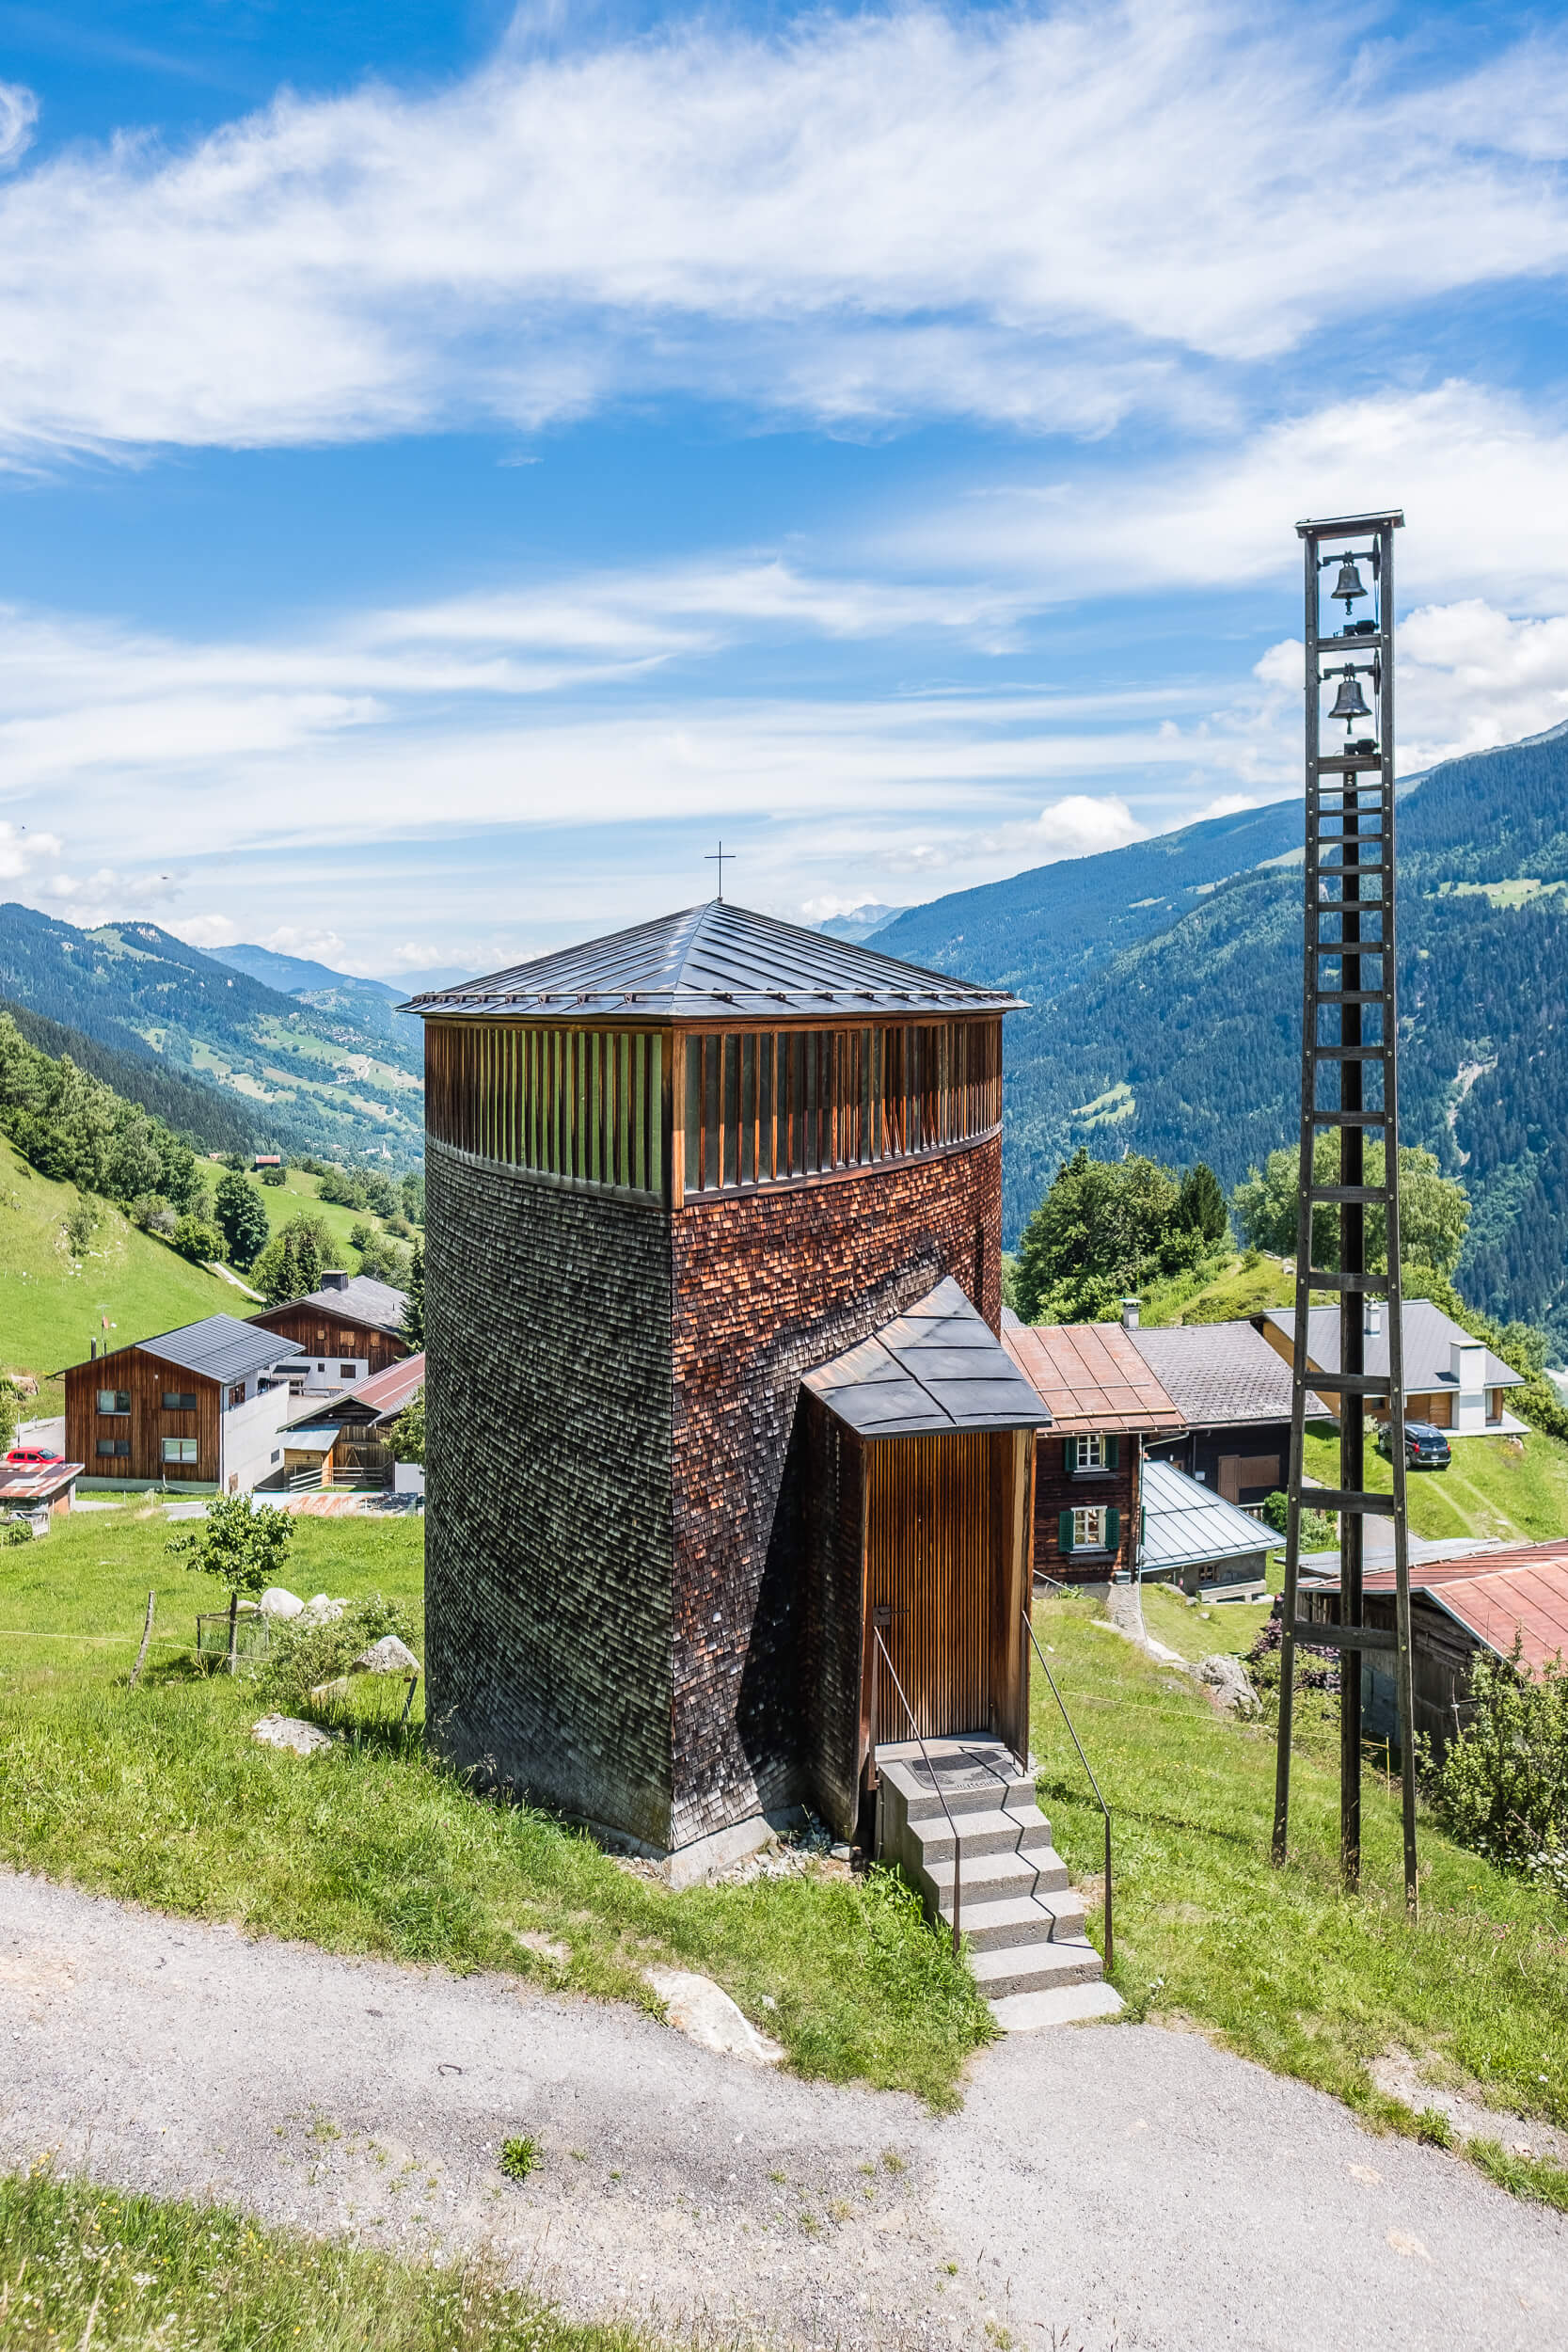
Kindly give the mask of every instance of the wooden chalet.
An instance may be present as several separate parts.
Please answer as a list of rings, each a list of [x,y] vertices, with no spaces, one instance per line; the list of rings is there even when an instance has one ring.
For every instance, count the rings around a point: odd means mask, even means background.
[[[1007,1353],[1050,1412],[1049,1431],[1041,1433],[1036,1443],[1034,1569],[1061,1582],[1104,1582],[1135,1570],[1142,1502],[1142,1454],[1145,1442],[1181,1431],[1180,1413],[1121,1325],[1027,1326],[1008,1318],[1001,1334]]]
[[[293,1353],[288,1372],[297,1392],[335,1391],[357,1385],[412,1352],[404,1328],[407,1294],[376,1279],[334,1269],[324,1274],[319,1291],[259,1312],[248,1320],[290,1342]]]
[[[271,1483],[291,1488],[308,1483],[324,1486],[392,1487],[396,1467],[388,1437],[392,1424],[424,1387],[425,1358],[422,1351],[398,1361],[356,1385],[294,1414],[281,1431],[283,1459]]]
[[[1430,1423],[1456,1436],[1519,1433],[1526,1425],[1505,1410],[1507,1391],[1524,1384],[1521,1376],[1430,1300],[1411,1299],[1403,1303],[1403,1362],[1406,1421]],[[1340,1311],[1338,1305],[1308,1309],[1307,1368],[1327,1376],[1339,1371]],[[1389,1352],[1382,1301],[1368,1300],[1365,1310],[1364,1359],[1367,1373],[1387,1375]],[[1295,1310],[1271,1310],[1256,1319],[1259,1332],[1288,1365],[1292,1359]],[[1367,1397],[1369,1418],[1386,1421],[1387,1397]]]
[[[1410,1563],[1412,1659],[1416,1729],[1440,1754],[1471,1718],[1470,1678],[1478,1654],[1510,1659],[1517,1639],[1523,1671],[1538,1677],[1554,1659],[1568,1656],[1568,1539],[1532,1545],[1432,1555]],[[1363,1724],[1367,1736],[1392,1740],[1399,1738],[1399,1715],[1390,1651],[1365,1650],[1362,1667]],[[1365,1572],[1363,1613],[1365,1624],[1393,1633],[1395,1626],[1394,1571],[1390,1568]],[[1339,1620],[1341,1597],[1338,1576],[1302,1585],[1304,1618],[1332,1625]]]
[[[854,1832],[888,1714],[871,1722],[872,1655],[880,1633],[921,1733],[997,1737],[1021,1758],[1026,1750],[1027,1660],[1017,1613],[1029,1588],[1031,1428],[1048,1414],[1000,1347],[1002,1020],[1012,997],[716,901],[412,1003],[426,1028],[428,1717],[450,1757],[657,1852],[689,1857],[729,1838],[753,1843],[767,1810],[809,1801],[844,1835]]]
[[[96,1356],[65,1371],[67,1452],[87,1465],[82,1486],[169,1484],[238,1491],[252,1488],[277,1466],[277,1431],[290,1407],[290,1384],[280,1365],[292,1351],[276,1333],[221,1312],[168,1332]]]
[[[1131,1331],[1132,1342],[1180,1411],[1183,1426],[1179,1436],[1151,1439],[1148,1450],[1212,1489],[1225,1502],[1256,1505],[1285,1486],[1289,1462],[1291,1385],[1289,1343],[1282,1354],[1246,1320]],[[1330,1409],[1315,1394],[1307,1395],[1308,1419],[1330,1421]]]

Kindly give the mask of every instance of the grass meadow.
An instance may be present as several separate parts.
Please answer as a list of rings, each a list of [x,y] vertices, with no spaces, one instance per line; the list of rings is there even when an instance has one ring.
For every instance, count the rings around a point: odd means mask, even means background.
[[[74,1514],[41,1543],[0,1551],[0,1859],[100,1892],[338,1950],[522,1974],[544,1985],[657,2007],[641,1972],[657,1960],[713,1975],[803,2074],[907,2089],[940,2107],[958,2097],[966,2060],[992,2031],[971,1980],[894,1877],[825,1873],[671,1893],[541,1810],[483,1799],[424,1756],[418,1713],[406,1733],[387,1717],[355,1723],[330,1754],[309,1762],[257,1746],[248,1729],[269,1702],[253,1680],[198,1675],[192,1657],[195,1612],[220,1596],[168,1554],[163,1509],[142,1501]],[[1071,1597],[1037,1603],[1036,1626],[1116,1818],[1117,1981],[1133,2018],[1173,2018],[1341,2098],[1374,2123],[1415,2130],[1418,2119],[1374,2090],[1370,2063],[1389,2048],[1499,2108],[1497,2176],[1568,2204],[1568,2176],[1504,2154],[1507,2109],[1568,2124],[1568,1918],[1549,1898],[1455,1848],[1423,1817],[1420,1920],[1405,1921],[1396,1796],[1368,1769],[1364,1891],[1348,1899],[1338,1886],[1337,1735],[1325,1701],[1303,1704],[1289,1867],[1272,1869],[1273,1732],[1221,1716],[1192,1680],[1096,1625],[1091,1602]],[[420,1618],[422,1522],[390,1516],[300,1519],[288,1581],[299,1593],[388,1594]],[[1032,1734],[1044,1807],[1098,1924],[1101,1829],[1043,1677],[1036,1677]],[[1248,1646],[1263,1612],[1226,1606],[1205,1616],[1166,1593],[1149,1593],[1149,1629],[1183,1654]],[[150,1587],[157,1593],[155,1639],[142,1688],[126,1689]]]

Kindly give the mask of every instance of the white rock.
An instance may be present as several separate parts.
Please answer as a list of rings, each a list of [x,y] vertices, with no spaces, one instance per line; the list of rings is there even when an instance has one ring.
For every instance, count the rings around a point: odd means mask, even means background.
[[[1240,1659],[1233,1654],[1221,1653],[1209,1656],[1200,1662],[1197,1671],[1199,1678],[1213,1690],[1219,1704],[1242,1715],[1251,1714],[1257,1708],[1257,1696]]]
[[[652,1966],[645,1971],[647,1981],[665,2002],[669,2022],[705,2048],[764,2064],[777,2064],[785,2054],[779,2044],[755,2030],[731,1997],[710,1979],[700,1974]]]
[[[362,1672],[385,1675],[407,1675],[421,1672],[419,1661],[410,1649],[394,1634],[388,1633],[364,1650],[351,1661],[350,1673]]]
[[[320,1728],[302,1720],[273,1713],[262,1718],[252,1726],[252,1737],[259,1742],[303,1756],[308,1756],[333,1744],[330,1736]]]
[[[265,1590],[260,1597],[260,1609],[262,1615],[283,1619],[292,1619],[303,1613],[305,1603],[286,1588],[273,1587]]]
[[[333,1598],[323,1593],[313,1597],[303,1607],[300,1616],[301,1626],[311,1627],[339,1620],[344,1614],[347,1604],[343,1598]]]

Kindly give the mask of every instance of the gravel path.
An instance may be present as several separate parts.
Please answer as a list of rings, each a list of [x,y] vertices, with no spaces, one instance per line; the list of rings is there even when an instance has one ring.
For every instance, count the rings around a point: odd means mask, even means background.
[[[1112,2025],[1009,2039],[980,2057],[961,2114],[936,2120],[902,2097],[822,2087],[710,2054],[630,2010],[539,1994],[511,1981],[341,1959],[148,1914],[25,1877],[0,1874],[0,2159],[16,2165],[49,2149],[104,2180],[163,2193],[213,2193],[281,2221],[411,2249],[493,2241],[516,2270],[575,2311],[825,2347],[948,2345],[1107,2352],[1445,2347],[1560,2347],[1568,2338],[1568,2222],[1511,2199],[1442,2152],[1366,2135],[1337,2103],[1173,2031]],[[540,2142],[542,2168],[515,2187],[496,2171],[499,2141],[526,2132]]]

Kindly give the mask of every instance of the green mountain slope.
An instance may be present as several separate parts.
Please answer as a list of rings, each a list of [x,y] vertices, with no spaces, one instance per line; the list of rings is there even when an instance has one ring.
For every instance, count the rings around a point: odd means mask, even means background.
[[[8,1013],[29,1042],[56,1060],[66,1056],[124,1098],[136,1103],[204,1150],[251,1152],[261,1147],[262,1127],[240,1101],[170,1066],[147,1046],[139,1055],[105,1045],[77,1029],[49,1019],[24,1006],[0,997],[0,1012]]]
[[[213,959],[246,974],[269,987],[329,1014],[342,1016],[391,1049],[399,1066],[419,1075],[422,1054],[420,1025],[416,1018],[396,1012],[407,993],[384,981],[343,974],[310,960],[292,957],[256,946],[239,945],[212,951]]]
[[[1460,1275],[1467,1294],[1493,1312],[1544,1322],[1568,1345],[1568,730],[1433,769],[1402,803],[1399,841],[1401,901],[1402,1135],[1432,1148],[1471,1193],[1474,1224]],[[1060,866],[1038,877],[1039,924],[1023,912],[1007,950],[1002,908],[944,901],[927,911],[926,940],[983,944],[949,965],[1016,986],[1033,1004],[1009,1023],[1005,1190],[1007,1233],[1013,1239],[1062,1156],[1081,1143],[1103,1157],[1131,1147],[1180,1164],[1206,1157],[1228,1184],[1296,1133],[1302,927],[1300,869],[1275,864],[1203,887],[1190,912],[1115,953],[1117,921],[1103,872],[1075,899],[1064,894]],[[913,954],[909,916],[878,936],[878,945]],[[1069,954],[1099,967],[1075,985],[1053,985]],[[1264,812],[1275,835],[1287,818],[1299,840],[1300,804]],[[1045,936],[1045,915],[1072,933],[1067,944]],[[994,886],[1018,906],[1018,882]],[[1084,864],[1110,868],[1124,850]]]
[[[80,1257],[73,1254],[66,1235],[66,1218],[81,1199],[74,1185],[53,1182],[28,1165],[7,1137],[0,1134],[0,1370],[27,1373],[41,1379],[88,1354],[90,1340],[105,1337],[116,1346],[215,1312],[245,1314],[255,1310],[241,1292],[135,1228],[106,1201],[93,1200],[97,1225]],[[57,1383],[26,1408],[29,1414],[62,1410],[63,1388]]]
[[[135,1059],[154,1054],[166,1067],[242,1109],[259,1140],[351,1161],[386,1154],[397,1165],[417,1164],[423,1151],[420,1041],[414,1024],[394,1020],[388,999],[372,995],[378,1026],[341,1005],[306,1003],[243,972],[226,968],[150,923],[122,923],[87,933],[13,903],[0,908],[0,994]]]

